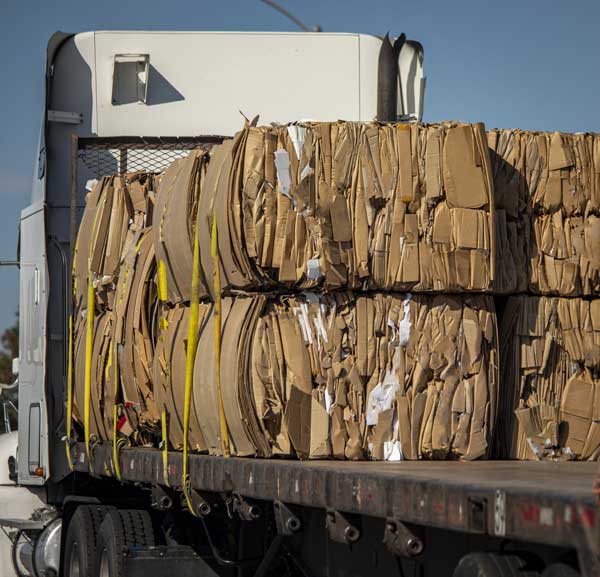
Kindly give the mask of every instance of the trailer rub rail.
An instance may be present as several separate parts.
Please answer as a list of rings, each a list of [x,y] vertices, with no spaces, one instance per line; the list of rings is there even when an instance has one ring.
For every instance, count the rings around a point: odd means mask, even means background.
[[[192,488],[201,491],[238,493],[244,497],[321,508],[330,508],[345,512],[383,518],[395,518],[407,522],[461,531],[573,547],[599,533],[593,485],[597,469],[597,463],[512,462],[508,461],[449,462],[404,461],[395,463],[328,461],[306,461],[223,458],[197,454],[189,456],[189,471]],[[164,485],[162,454],[157,450],[132,448],[121,451],[120,462],[123,481]],[[170,452],[168,460],[169,485],[178,488],[181,483],[182,453]],[[112,472],[111,447],[100,445],[94,449],[95,471]],[[89,472],[84,444],[78,443],[75,449],[76,471]]]

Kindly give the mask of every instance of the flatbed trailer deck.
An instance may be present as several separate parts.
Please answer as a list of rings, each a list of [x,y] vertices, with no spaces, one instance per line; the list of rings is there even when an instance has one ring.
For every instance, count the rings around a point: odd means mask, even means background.
[[[191,487],[197,491],[238,494],[246,498],[331,510],[371,517],[399,520],[408,523],[549,545],[565,546],[577,549],[580,557],[592,555],[592,543],[596,543],[599,523],[594,486],[599,465],[592,462],[446,461],[355,462],[343,461],[306,461],[273,459],[225,458],[192,453],[188,465]],[[120,452],[120,468],[123,481],[160,486],[181,487],[183,457],[178,451],[168,454],[168,481],[164,481],[163,452],[154,449],[128,448]],[[112,475],[112,447],[99,445],[93,450],[94,470],[103,475]],[[75,449],[76,471],[87,474],[89,470],[84,444],[78,443]]]

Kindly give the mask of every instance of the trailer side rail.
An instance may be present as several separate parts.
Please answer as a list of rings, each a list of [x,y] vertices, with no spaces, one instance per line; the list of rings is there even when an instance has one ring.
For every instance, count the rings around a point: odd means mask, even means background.
[[[597,542],[599,522],[593,487],[597,469],[597,463],[570,463],[498,461],[457,462],[375,462],[307,461],[225,458],[194,454],[189,457],[189,470],[192,488],[201,491],[239,494],[244,497],[328,509],[381,518],[394,518],[410,523],[553,545],[577,547],[583,542]],[[162,453],[158,450],[130,448],[120,452],[122,480],[164,486]],[[111,447],[99,445],[94,450],[94,470],[110,475],[113,468]],[[174,488],[181,485],[182,453],[170,452],[168,460],[168,485]],[[88,466],[84,444],[78,443],[75,450],[76,471],[87,472]]]

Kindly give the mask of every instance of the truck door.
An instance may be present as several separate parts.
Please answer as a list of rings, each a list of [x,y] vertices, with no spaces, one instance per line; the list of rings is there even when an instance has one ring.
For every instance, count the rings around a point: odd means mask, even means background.
[[[46,322],[48,279],[46,254],[45,217],[45,203],[39,200],[22,211],[20,225],[20,300],[19,323],[19,420],[18,443],[18,481],[24,484],[43,484],[49,475],[48,464],[47,421],[45,398],[45,372]]]

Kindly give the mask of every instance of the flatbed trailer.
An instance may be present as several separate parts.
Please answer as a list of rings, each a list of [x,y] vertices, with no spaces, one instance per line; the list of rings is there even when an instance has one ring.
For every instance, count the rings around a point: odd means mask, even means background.
[[[598,465],[592,462],[446,461],[355,462],[343,461],[308,461],[273,459],[226,458],[191,453],[188,464],[190,488],[202,494],[236,495],[244,499],[316,509],[326,513],[367,517],[384,521],[377,539],[384,540],[387,522],[454,531],[464,535],[487,536],[502,540],[572,549],[576,551],[582,575],[600,575],[596,551],[599,522],[595,491]],[[183,459],[181,452],[169,452],[165,471],[164,453],[155,449],[130,448],[120,451],[119,460],[122,482],[181,490]],[[113,447],[98,445],[93,450],[93,469],[104,476],[114,476]],[[76,471],[87,476],[90,472],[84,444],[78,443],[75,448]]]

